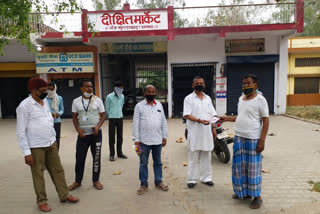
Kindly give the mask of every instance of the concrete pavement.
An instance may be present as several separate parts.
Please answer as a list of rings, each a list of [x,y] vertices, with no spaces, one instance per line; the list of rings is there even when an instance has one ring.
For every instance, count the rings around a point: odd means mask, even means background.
[[[124,153],[130,158],[126,160],[118,159],[113,163],[108,160],[108,145],[107,120],[103,127],[103,136],[101,181],[104,185],[104,190],[98,191],[93,188],[91,181],[92,159],[90,154],[87,158],[86,169],[82,186],[71,194],[81,198],[80,204],[64,204],[60,203],[50,177],[46,170],[46,186],[49,203],[52,208],[52,213],[108,213],[112,214],[153,213],[180,214],[189,213],[195,214],[218,213],[291,213],[294,208],[299,206],[303,213],[320,213],[320,193],[310,191],[311,187],[308,183],[309,180],[320,181],[320,132],[313,129],[320,129],[319,125],[280,116],[271,116],[269,134],[274,132],[274,136],[267,137],[263,161],[263,167],[271,173],[263,173],[263,179],[262,196],[264,200],[264,206],[259,210],[252,210],[248,208],[250,202],[231,199],[232,192],[231,175],[231,163],[223,164],[214,155],[212,159],[214,187],[208,187],[200,183],[193,189],[189,190],[186,185],[187,168],[181,164],[187,160],[186,143],[175,143],[176,139],[183,136],[185,126],[181,123],[181,119],[172,119],[168,120],[169,131],[168,144],[163,150],[162,156],[163,164],[167,167],[163,171],[164,181],[168,183],[170,190],[165,193],[154,188],[153,181],[152,159],[149,163],[149,191],[140,197],[135,193],[139,185],[138,174],[138,158],[132,146],[131,135],[131,120],[124,120]],[[41,213],[37,209],[30,170],[28,166],[24,164],[24,159],[17,142],[15,132],[16,120],[0,120],[0,140],[1,144],[0,157],[0,213]],[[74,179],[75,145],[77,134],[74,129],[71,120],[62,120],[62,134],[60,153],[68,184],[72,183]],[[233,133],[233,123],[224,123],[224,127],[229,128],[228,133]],[[117,170],[121,171],[122,175],[112,175]],[[232,152],[232,145],[228,145],[231,152]]]

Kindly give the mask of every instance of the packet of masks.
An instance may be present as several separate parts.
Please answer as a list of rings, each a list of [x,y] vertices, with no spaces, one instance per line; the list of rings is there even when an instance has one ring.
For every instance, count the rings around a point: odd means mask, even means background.
[[[214,116],[210,122],[211,123],[215,124],[216,122],[220,120],[220,118],[216,116]]]
[[[141,144],[137,145],[133,145],[133,147],[135,150],[138,156],[140,156],[140,155],[142,152],[142,147],[139,145]]]

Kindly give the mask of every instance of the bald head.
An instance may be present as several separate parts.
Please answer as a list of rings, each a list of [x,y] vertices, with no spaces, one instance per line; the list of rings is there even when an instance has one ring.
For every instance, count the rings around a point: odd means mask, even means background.
[[[147,85],[146,87],[145,85],[144,92],[145,93],[149,90],[154,90],[155,92],[156,88],[152,85]]]
[[[147,85],[144,90],[144,95],[146,98],[147,102],[151,104],[152,102],[153,104],[154,99],[156,96],[156,88],[152,85]]]

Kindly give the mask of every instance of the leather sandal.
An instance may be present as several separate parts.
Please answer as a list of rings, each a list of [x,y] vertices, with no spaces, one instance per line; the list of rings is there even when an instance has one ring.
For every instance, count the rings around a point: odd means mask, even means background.
[[[250,208],[253,209],[259,209],[261,206],[263,202],[263,200],[258,198],[254,198],[254,199],[251,203]]]
[[[102,190],[104,188],[102,184],[98,181],[96,182],[94,182],[93,185],[97,190]]]
[[[51,210],[50,206],[46,203],[45,204],[39,205],[39,207],[40,211],[45,212],[50,212]]]
[[[82,185],[76,182],[75,182],[69,186],[69,191],[72,191],[81,186]]]
[[[157,188],[163,191],[168,191],[169,190],[168,185],[167,185],[162,182],[157,185],[156,186]]]
[[[148,192],[148,187],[144,186],[140,186],[138,190],[137,189],[137,194],[140,195],[144,194],[147,190]]]

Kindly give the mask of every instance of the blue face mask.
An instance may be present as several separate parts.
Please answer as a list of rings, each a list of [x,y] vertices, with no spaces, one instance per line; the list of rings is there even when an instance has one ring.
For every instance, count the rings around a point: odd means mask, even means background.
[[[119,98],[122,94],[123,92],[123,89],[118,87],[115,87],[114,89],[116,93],[116,94]]]

